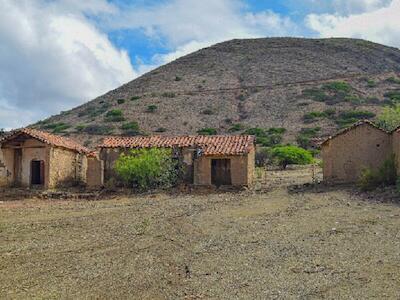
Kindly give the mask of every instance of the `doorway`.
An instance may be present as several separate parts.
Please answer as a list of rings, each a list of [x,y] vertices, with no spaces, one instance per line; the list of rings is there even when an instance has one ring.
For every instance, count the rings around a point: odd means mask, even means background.
[[[211,183],[216,186],[227,185],[231,185],[231,160],[229,159],[212,159],[211,162]]]
[[[31,160],[31,185],[44,185],[44,161],[37,161],[33,160],[32,162]]]

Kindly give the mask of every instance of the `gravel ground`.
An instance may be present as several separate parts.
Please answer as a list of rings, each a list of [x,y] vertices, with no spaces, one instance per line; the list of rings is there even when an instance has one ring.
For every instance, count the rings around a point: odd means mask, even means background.
[[[264,190],[233,193],[159,194],[142,196],[118,197],[96,201],[73,201],[26,199],[22,201],[1,201],[0,209],[0,298],[124,298],[147,299],[346,299],[398,299],[400,295],[400,206],[395,203],[382,203],[376,193],[373,197],[358,193],[353,188],[324,188],[290,194],[285,184],[303,182],[307,170],[293,170],[284,172],[274,171],[273,178],[281,176],[281,183]]]

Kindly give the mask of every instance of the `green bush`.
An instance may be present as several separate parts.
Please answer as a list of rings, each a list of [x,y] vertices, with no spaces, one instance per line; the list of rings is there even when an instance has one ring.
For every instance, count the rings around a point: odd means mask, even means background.
[[[311,148],[311,139],[317,136],[319,132],[322,129],[319,127],[316,127],[312,128],[302,128],[299,133],[296,140],[298,145],[299,146],[305,149],[307,149]]]
[[[341,127],[346,127],[351,125],[363,119],[370,119],[374,117],[375,113],[367,111],[354,110],[352,111],[348,111],[340,113],[338,118],[336,120],[337,125]]]
[[[351,91],[352,89],[351,85],[348,84],[348,83],[340,81],[335,81],[337,82],[332,82],[324,84],[322,88],[325,90],[332,92],[343,92],[347,93]]]
[[[325,92],[320,89],[316,88],[312,88],[314,89],[307,89],[302,92],[303,96],[313,99],[314,101],[323,102],[327,101],[331,99],[331,97],[325,93]]]
[[[132,96],[130,100],[133,101],[139,100],[141,97],[139,96],[133,96],[133,98]]]
[[[176,94],[172,92],[166,92],[162,93],[162,96],[168,98],[172,98],[176,97]]]
[[[283,168],[281,169],[286,169],[287,165],[292,164],[301,164],[299,165],[309,164],[313,162],[313,158],[310,152],[302,148],[294,146],[280,146],[272,149],[271,154],[272,158]]]
[[[147,108],[147,112],[149,113],[153,113],[159,108],[155,105],[149,105]]]
[[[378,117],[378,126],[388,131],[391,131],[400,126],[400,104],[398,104],[393,107],[384,107],[381,113]]]
[[[183,79],[181,77],[177,76],[175,76],[175,81],[180,81]]]
[[[278,127],[280,128],[272,127],[268,129],[267,132],[269,134],[283,134],[287,131],[286,130],[285,128]]]
[[[87,125],[83,130],[83,132],[90,134],[97,135],[108,135],[112,133],[113,129],[111,126],[102,125],[98,125],[92,124],[94,125]]]
[[[312,112],[311,112],[304,114],[303,119],[305,123],[310,123],[322,118],[326,117],[326,114],[324,112],[320,112],[314,111]]]
[[[72,126],[71,125],[61,122],[57,123],[54,123],[45,125],[44,128],[52,130],[53,133],[61,133],[66,132],[64,131],[68,129]]]
[[[238,123],[236,124],[232,124],[234,125],[230,127],[229,130],[231,132],[235,132],[240,131],[244,129],[244,125]]]
[[[122,110],[118,109],[113,109],[115,110],[108,111],[105,117],[105,121],[108,122],[120,122],[125,120],[124,116],[123,118],[123,114]]]
[[[367,82],[367,86],[371,88],[378,86],[377,85],[377,84],[374,80],[370,79],[368,79]]]
[[[261,128],[256,127],[254,128],[250,128],[245,131],[244,134],[249,135],[253,135],[257,137],[262,137],[266,136],[266,132],[265,130]]]
[[[378,188],[376,187],[393,185],[397,183],[397,169],[396,164],[395,157],[393,154],[389,159],[385,160],[382,166],[378,170],[374,170],[367,168],[363,170],[358,181],[358,186],[364,191],[370,191]]]
[[[117,103],[120,104],[121,104],[125,103],[125,99],[117,99]]]
[[[271,147],[280,144],[283,139],[283,135],[286,131],[286,129],[284,128],[277,128],[273,127],[266,130],[261,128],[255,127],[256,128],[251,128],[246,130],[243,134],[252,135],[256,136],[256,143],[265,147]]]
[[[130,151],[127,155],[123,154],[118,158],[115,164],[115,170],[117,174],[127,186],[136,187],[143,191],[155,188],[171,186],[177,182],[178,178],[177,163],[172,157],[172,151],[169,149],[149,148],[151,149],[135,149]]]
[[[389,77],[386,81],[390,83],[399,84],[400,84],[400,79],[397,77]]]
[[[391,91],[384,94],[384,96],[390,100],[392,104],[395,104],[400,101],[400,91]]]
[[[215,114],[213,113],[215,112],[211,109],[206,109],[202,111],[202,114],[209,115]]]
[[[200,135],[215,135],[217,134],[217,130],[214,128],[204,128],[199,130],[196,132]]]
[[[137,122],[131,121],[133,122],[124,123],[121,127],[124,133],[124,135],[133,136],[140,135],[140,130],[139,126]]]

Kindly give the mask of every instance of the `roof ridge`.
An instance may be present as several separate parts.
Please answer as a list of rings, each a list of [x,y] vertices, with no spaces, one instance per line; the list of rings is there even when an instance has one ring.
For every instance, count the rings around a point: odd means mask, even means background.
[[[134,136],[132,137],[116,136],[104,138],[102,144],[98,145],[97,148],[138,148],[161,147],[191,147],[196,146],[201,147],[206,155],[241,154],[248,153],[250,149],[254,145],[255,137],[251,135],[186,135],[164,136],[157,135],[153,136]]]
[[[380,127],[371,121],[366,119],[362,120],[360,120],[350,126],[340,130],[334,134],[325,139],[321,144],[321,146],[325,144],[327,142],[338,136],[339,136],[353,129],[362,125],[369,125],[375,128],[388,134],[390,134],[394,131],[388,131]]]
[[[48,132],[38,130],[38,129],[31,128],[25,127],[27,128],[22,128],[13,130],[10,134],[2,139],[0,139],[0,143],[11,139],[21,134],[26,134],[30,136],[35,139],[47,144],[75,151],[81,153],[90,154],[92,151],[88,148],[83,146],[77,142],[69,138],[56,135],[52,134]]]

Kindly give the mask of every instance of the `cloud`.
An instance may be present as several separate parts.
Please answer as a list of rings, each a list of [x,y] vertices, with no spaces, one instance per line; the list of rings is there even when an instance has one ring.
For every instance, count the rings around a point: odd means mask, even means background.
[[[338,15],[347,16],[353,14],[358,14],[366,12],[370,12],[387,6],[393,1],[391,0],[305,0],[301,1],[295,0],[289,0],[285,3],[289,8],[297,10],[299,12],[308,14],[309,13],[326,13]]]
[[[97,96],[130,80],[138,74],[133,69],[127,52],[116,48],[109,40],[106,34],[102,33],[85,15],[90,14],[109,14],[115,12],[115,8],[106,1],[96,0],[85,1],[71,0],[49,2],[45,0],[29,1],[0,0],[0,84],[0,127],[16,127],[25,125],[56,112],[73,107]]]
[[[318,33],[322,37],[344,37],[361,38],[388,45],[400,47],[400,0],[393,0],[390,5],[379,9],[368,12],[346,16],[341,16],[333,14],[312,14],[307,16],[306,21],[307,26]]]
[[[170,49],[170,53],[164,54],[158,54],[153,57],[153,65],[163,64],[189,53],[216,43],[235,38],[251,38],[271,36],[285,36],[299,33],[299,28],[287,17],[282,16],[270,10],[255,13],[246,11],[246,7],[242,1],[234,0],[174,0],[150,7],[139,7],[135,6],[125,9],[119,16],[109,20],[108,25],[114,29],[123,29],[142,30],[145,35],[152,40],[164,42],[165,46]]]
[[[299,32],[299,27],[288,18],[269,10],[257,12],[248,11],[244,0],[174,0],[126,6],[121,2],[113,2],[105,0],[17,0],[0,0],[0,110],[0,127],[18,127],[78,105],[122,84],[149,70],[204,47],[233,38],[246,38],[293,35]],[[140,57],[135,71],[132,66],[128,53],[112,44],[107,34],[119,29],[139,30],[153,43],[161,46],[163,54],[155,54],[150,63],[140,63]]]

